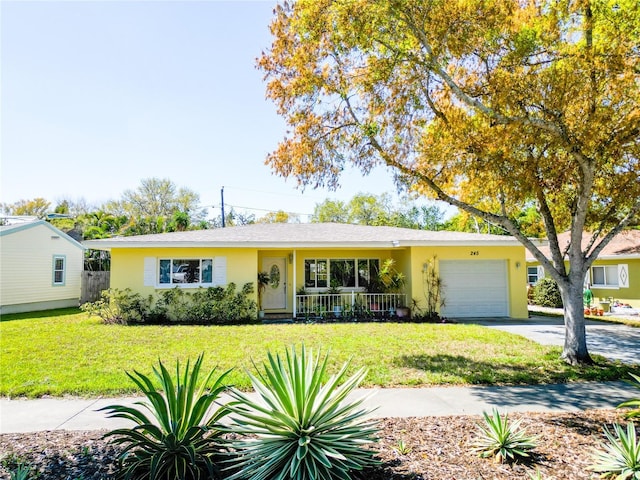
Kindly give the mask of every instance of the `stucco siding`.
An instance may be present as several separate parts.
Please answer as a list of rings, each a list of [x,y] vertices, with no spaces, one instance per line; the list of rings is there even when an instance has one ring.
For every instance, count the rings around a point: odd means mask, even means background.
[[[628,288],[623,286],[602,288],[592,287],[594,298],[599,299],[606,299],[611,298],[619,302],[629,304],[636,308],[640,308],[640,259],[620,259],[616,260],[596,260],[592,266],[621,265],[626,265],[628,274]]]
[[[525,256],[523,246],[492,246],[466,247],[458,246],[375,248],[316,248],[282,249],[181,247],[111,248],[112,266],[111,286],[120,289],[128,288],[143,295],[153,294],[164,288],[175,288],[176,284],[164,286],[158,284],[158,260],[163,259],[195,259],[224,257],[226,261],[226,283],[235,282],[239,287],[247,283],[255,284],[257,274],[264,258],[280,257],[285,259],[287,276],[287,305],[293,305],[293,294],[305,284],[305,259],[378,259],[381,263],[390,257],[396,261],[396,268],[407,276],[405,290],[408,302],[415,298],[419,303],[424,296],[422,280],[423,265],[435,255],[438,260],[503,260],[506,266],[509,304],[509,317],[526,318],[527,314]],[[180,288],[193,288],[197,286],[179,284]],[[157,280],[152,284],[148,283],[150,276]],[[147,274],[145,285],[145,257]],[[150,264],[154,271],[149,275]],[[316,288],[309,291],[323,290]]]
[[[488,246],[466,247],[451,246],[449,247],[413,247],[411,253],[412,265],[411,275],[414,279],[411,290],[411,294],[413,298],[424,305],[424,289],[421,281],[423,268],[425,263],[436,257],[436,270],[438,270],[438,263],[443,260],[475,261],[490,260],[504,260],[507,266],[508,284],[509,316],[513,318],[528,318],[526,291],[526,267],[524,247],[518,246]]]
[[[80,246],[69,241],[45,225],[36,225],[31,228],[27,228],[4,235],[0,239],[1,258],[0,267],[0,304],[5,312],[12,305],[29,304],[45,304],[49,302],[65,301],[78,303],[81,291],[81,272],[83,268],[83,251]],[[65,259],[64,284],[54,285],[53,276],[53,263],[56,255]]]
[[[161,259],[193,259],[222,257],[226,258],[226,283],[234,282],[240,288],[246,283],[256,283],[258,258],[256,249],[245,249],[187,248],[158,248],[118,249],[114,248],[111,252],[111,287],[121,289],[129,288],[133,291],[145,295],[152,294],[161,289],[175,287],[175,285],[164,287],[157,285],[146,285],[144,280],[145,258],[153,257],[157,261]]]

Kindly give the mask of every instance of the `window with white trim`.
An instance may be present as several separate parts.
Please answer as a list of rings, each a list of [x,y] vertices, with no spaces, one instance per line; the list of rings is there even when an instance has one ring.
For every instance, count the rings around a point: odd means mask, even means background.
[[[591,266],[591,279],[592,287],[619,287],[618,278],[618,265],[605,265],[603,266]]]
[[[65,256],[53,256],[53,285],[61,286],[65,285],[66,261]]]
[[[379,259],[305,259],[305,288],[326,288],[330,286],[336,286],[340,288],[365,289],[370,285],[371,279],[377,277],[379,270]]]
[[[182,259],[159,259],[158,280],[158,285],[171,285],[175,284],[180,285],[188,284],[203,285],[213,285],[213,258],[195,259]]]
[[[538,281],[539,280],[538,275],[538,267],[536,266],[530,267],[532,266],[528,267],[527,268],[527,281],[529,285],[535,285]]]

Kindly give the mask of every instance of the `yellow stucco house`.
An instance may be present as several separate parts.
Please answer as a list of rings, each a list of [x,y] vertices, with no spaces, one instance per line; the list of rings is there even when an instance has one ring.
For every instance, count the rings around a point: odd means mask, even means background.
[[[585,279],[585,283],[590,285],[596,304],[602,302],[608,308],[614,304],[625,304],[630,306],[634,312],[640,309],[640,230],[625,230],[612,239],[610,243],[604,248],[591,267]],[[527,282],[533,285],[541,278],[545,276],[544,270],[533,256],[527,251]],[[567,245],[570,239],[570,232],[565,232],[557,236],[561,247]],[[587,231],[583,236],[583,249],[587,248],[591,235]],[[549,246],[541,247],[542,252],[549,258]]]
[[[84,248],[80,243],[45,221],[33,221],[10,225],[0,226],[0,314],[6,314],[78,306],[81,293],[81,277],[84,259]]]
[[[257,224],[233,227],[85,241],[85,247],[111,251],[111,288],[129,288],[145,296],[166,288],[193,288],[224,285],[232,281],[239,286],[250,282],[255,284],[259,272],[266,272],[270,280],[262,296],[262,309],[268,314],[299,316],[309,309],[309,302],[316,298],[327,298],[327,288],[334,286],[332,295],[347,307],[357,302],[364,302],[374,310],[385,310],[391,301],[410,305],[414,299],[419,305],[424,304],[424,275],[428,262],[435,258],[435,268],[442,281],[444,303],[439,314],[446,317],[527,317],[525,249],[513,237],[442,231],[425,231],[399,228],[320,223],[304,224]],[[404,275],[405,281],[401,291],[393,293],[374,292],[372,279],[386,259],[393,259],[396,269]]]

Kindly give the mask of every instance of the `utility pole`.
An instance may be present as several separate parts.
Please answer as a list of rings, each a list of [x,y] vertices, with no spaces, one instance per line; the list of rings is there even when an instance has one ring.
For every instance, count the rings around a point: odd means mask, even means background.
[[[221,208],[222,224],[222,228],[225,228],[225,219],[224,200],[224,186],[222,186],[221,189]]]

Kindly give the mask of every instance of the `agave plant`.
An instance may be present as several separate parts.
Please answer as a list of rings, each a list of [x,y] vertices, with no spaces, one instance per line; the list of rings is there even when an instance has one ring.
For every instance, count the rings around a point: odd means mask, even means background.
[[[605,425],[604,432],[608,442],[601,445],[602,449],[595,452],[594,457],[596,463],[590,466],[589,469],[602,474],[606,477],[615,477],[616,480],[640,480],[640,441],[638,441],[634,424],[631,422],[627,424],[626,432],[620,424],[613,424],[614,432],[611,432]]]
[[[243,436],[236,444],[236,456],[229,461],[232,469],[238,469],[228,479],[277,480],[310,480],[351,479],[349,472],[377,463],[373,458],[374,451],[362,448],[373,441],[378,430],[376,421],[365,419],[372,411],[361,407],[364,398],[351,402],[345,401],[347,395],[359,385],[366,375],[366,369],[360,369],[347,379],[348,362],[322,385],[327,368],[328,354],[321,360],[320,354],[314,357],[303,345],[299,355],[293,346],[283,359],[268,352],[268,362],[263,365],[265,373],[249,374],[253,386],[259,397],[257,401],[235,389],[230,393],[234,400],[228,406],[232,412],[231,432]]]
[[[27,465],[21,463],[16,466],[17,467],[9,472],[10,476],[10,480],[28,480],[31,474],[31,467]]]
[[[633,398],[618,405],[617,408],[631,407],[633,409],[625,414],[627,418],[631,418],[640,417],[640,397],[636,398]],[[640,376],[635,375],[632,373],[628,373],[634,380],[628,382],[640,390]]]
[[[212,369],[201,383],[199,379],[203,358],[202,353],[191,368],[188,360],[183,373],[177,361],[175,381],[161,361],[153,370],[160,388],[148,377],[137,371],[127,374],[143,393],[147,401],[136,402],[141,408],[118,405],[112,405],[99,409],[107,411],[109,418],[118,417],[134,421],[136,427],[116,429],[106,434],[113,443],[125,447],[119,456],[120,466],[118,477],[128,480],[191,480],[217,478],[218,469],[216,464],[223,449],[222,433],[219,422],[228,413],[224,407],[210,408],[227,387],[222,383],[229,371],[215,377],[216,368]],[[151,419],[144,411],[151,413]]]
[[[531,436],[526,435],[524,429],[520,429],[520,419],[510,424],[506,413],[503,419],[497,409],[493,409],[492,416],[483,411],[484,425],[478,425],[479,433],[474,444],[474,450],[479,453],[481,457],[490,457],[495,456],[497,461],[502,462],[509,461],[513,461],[520,457],[528,457],[530,451],[536,447],[536,438]]]

